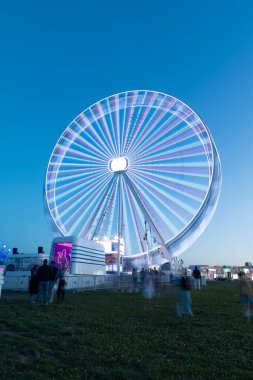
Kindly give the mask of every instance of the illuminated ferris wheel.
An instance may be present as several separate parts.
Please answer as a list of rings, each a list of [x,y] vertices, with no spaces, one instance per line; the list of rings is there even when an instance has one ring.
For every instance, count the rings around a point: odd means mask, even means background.
[[[215,144],[208,129],[195,112],[183,102],[167,94],[146,90],[137,90],[116,94],[97,102],[85,110],[73,120],[60,137],[51,155],[47,169],[45,184],[45,196],[46,204],[56,230],[65,236],[72,235],[91,240],[102,240],[104,236],[114,240],[116,234],[124,239],[125,254],[129,256],[137,256],[158,251],[168,259],[179,255],[202,233],[210,220],[216,207],[220,191],[221,183],[220,161]],[[149,232],[149,248],[145,243]]]

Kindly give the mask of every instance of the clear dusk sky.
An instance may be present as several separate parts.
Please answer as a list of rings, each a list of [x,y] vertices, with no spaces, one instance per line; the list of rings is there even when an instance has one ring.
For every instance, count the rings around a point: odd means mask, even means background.
[[[186,264],[201,264],[220,265],[231,264],[242,265],[246,261],[253,261],[253,26],[253,1],[249,0],[123,0],[100,0],[96,1],[76,0],[7,0],[0,3],[0,108],[1,144],[0,154],[1,198],[0,239],[11,247],[18,247],[20,252],[34,252],[40,244],[48,251],[53,237],[44,213],[43,198],[43,185],[46,168],[52,149],[65,128],[82,110],[104,97],[123,91],[137,89],[147,89],[159,91],[175,96],[193,108],[208,126],[215,140],[221,159],[223,181],[221,194],[216,213],[203,235],[181,256]]]

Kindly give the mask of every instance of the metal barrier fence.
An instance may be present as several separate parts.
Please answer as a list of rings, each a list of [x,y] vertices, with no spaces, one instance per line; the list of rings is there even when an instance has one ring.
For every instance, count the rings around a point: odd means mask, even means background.
[[[28,287],[30,276],[25,274],[23,275],[10,275],[12,276],[5,275],[4,278],[4,282],[2,288],[2,290],[11,290],[24,291],[28,291]]]
[[[82,291],[83,290],[91,290],[114,289],[127,290],[132,288],[132,279],[131,275],[122,275],[119,277],[116,275],[72,275],[70,274],[65,277],[66,279],[66,284],[65,289],[68,290]],[[30,274],[22,274],[16,275],[12,272],[4,276],[4,281],[2,289],[5,290],[28,291],[30,276]]]

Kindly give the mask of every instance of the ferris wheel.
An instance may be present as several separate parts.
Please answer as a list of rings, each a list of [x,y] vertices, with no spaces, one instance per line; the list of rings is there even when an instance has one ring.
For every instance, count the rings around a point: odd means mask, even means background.
[[[110,239],[120,236],[124,241],[126,255],[136,257],[158,251],[168,259],[179,255],[195,241],[203,231],[212,217],[218,201],[221,185],[220,159],[214,141],[207,127],[193,110],[179,99],[163,93],[146,90],[134,90],[113,95],[99,101],[86,109],[73,120],[61,135],[53,151],[48,164],[45,182],[45,199],[47,208],[56,230],[64,236],[74,235],[89,240],[102,240],[105,236]]]

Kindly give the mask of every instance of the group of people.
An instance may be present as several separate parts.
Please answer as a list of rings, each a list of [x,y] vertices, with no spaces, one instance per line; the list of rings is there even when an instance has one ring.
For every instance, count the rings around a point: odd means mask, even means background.
[[[155,296],[159,295],[159,293],[161,282],[161,273],[155,268],[146,270],[142,268],[138,275],[137,269],[133,268],[132,272],[132,276],[133,292],[139,291],[141,288],[145,302],[144,306],[146,310],[152,309],[152,301]],[[175,301],[176,315],[180,316],[183,314],[190,316],[194,316],[191,307],[191,293],[192,283],[191,279],[188,275],[186,269],[184,269],[181,275],[174,278],[175,292]],[[192,273],[194,284],[195,289],[201,289],[201,274],[196,265]]]
[[[54,259],[51,261],[49,266],[47,259],[44,258],[43,265],[39,266],[38,265],[34,265],[31,270],[31,275],[29,285],[30,303],[34,303],[41,304],[43,293],[44,299],[44,304],[47,305],[53,301],[54,293],[54,289],[58,280],[57,293],[57,301],[61,303],[64,299],[66,279],[65,278],[65,270],[61,270],[56,267]]]
[[[48,266],[48,259],[44,259],[42,266],[34,265],[31,270],[31,275],[29,285],[30,302],[33,303],[41,304],[43,293],[44,299],[44,304],[47,305],[53,301],[55,286],[58,280],[57,291],[57,302],[61,302],[64,300],[66,280],[65,275],[66,270],[57,268],[53,259]],[[152,307],[152,299],[159,294],[159,290],[161,282],[160,274],[156,268],[152,269],[146,269],[142,268],[138,275],[137,269],[133,268],[132,273],[133,293],[141,289],[145,302],[145,309],[149,311]],[[176,316],[184,315],[193,316],[191,305],[191,293],[192,283],[191,278],[187,273],[187,269],[183,269],[181,276],[175,277],[173,281],[175,285],[175,298]],[[253,292],[248,280],[245,277],[243,273],[239,273],[238,289],[243,309],[243,317],[248,320],[253,316]],[[195,289],[201,290],[201,274],[196,265],[192,275]]]

